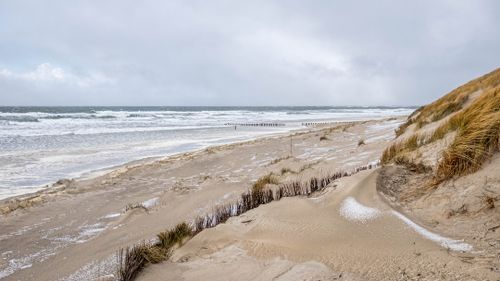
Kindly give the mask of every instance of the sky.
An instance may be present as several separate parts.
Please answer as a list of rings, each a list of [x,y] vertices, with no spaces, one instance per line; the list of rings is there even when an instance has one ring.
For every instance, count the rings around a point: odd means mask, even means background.
[[[14,1],[0,0],[0,106],[19,105],[194,105],[245,105],[249,106],[276,105],[329,105],[333,106],[352,105],[421,105],[433,101],[460,85],[500,66],[500,1],[435,0],[431,1],[338,1],[330,0],[300,1],[254,0],[250,1],[214,0],[207,1],[173,0],[156,1],[108,0]]]

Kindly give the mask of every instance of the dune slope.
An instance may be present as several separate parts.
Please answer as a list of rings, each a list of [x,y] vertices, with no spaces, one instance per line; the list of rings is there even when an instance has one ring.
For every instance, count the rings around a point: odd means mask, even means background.
[[[419,108],[396,131],[397,137],[384,152],[381,159],[383,164],[377,183],[377,188],[393,206],[398,207],[418,222],[437,231],[460,237],[472,244],[479,250],[476,255],[470,256],[470,261],[500,274],[500,213],[499,209],[500,191],[500,156],[499,152],[500,122],[500,68],[469,82],[430,104]]]

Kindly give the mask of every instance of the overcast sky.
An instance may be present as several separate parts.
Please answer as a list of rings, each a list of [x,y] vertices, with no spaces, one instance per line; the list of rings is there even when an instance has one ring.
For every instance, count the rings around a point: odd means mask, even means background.
[[[500,66],[500,1],[331,1],[254,1],[188,1],[76,0],[46,1],[0,0],[0,105],[417,105],[430,102],[463,83]]]

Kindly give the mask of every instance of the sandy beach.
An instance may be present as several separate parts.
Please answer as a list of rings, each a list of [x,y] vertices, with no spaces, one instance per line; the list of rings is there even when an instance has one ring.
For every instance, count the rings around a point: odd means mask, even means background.
[[[274,136],[177,155],[158,160],[131,163],[96,178],[62,181],[47,190],[33,195],[2,201],[0,240],[0,276],[5,280],[110,280],[116,275],[116,253],[121,248],[154,238],[156,234],[181,222],[209,212],[218,204],[234,201],[261,176],[273,172],[283,181],[337,171],[350,171],[358,167],[376,163],[388,141],[394,137],[394,129],[402,122],[403,118],[390,118],[385,120],[344,123],[299,131],[289,135]],[[307,198],[288,198],[259,207],[214,228],[202,232],[176,251],[170,261],[149,267],[139,276],[139,280],[254,280],[404,280],[435,280],[440,277],[449,280],[493,280],[486,269],[474,267],[461,261],[460,256],[471,251],[473,245],[459,241],[461,237],[446,238],[421,228],[403,215],[391,209],[377,194],[374,183],[378,170],[369,170],[335,181],[320,193]]]
[[[292,137],[288,135],[263,138],[253,141],[215,147],[200,151],[182,154],[155,161],[133,163],[119,168],[107,174],[91,179],[62,181],[46,191],[30,196],[2,201],[0,209],[6,214],[2,214],[0,276],[8,280],[67,280],[82,280],[69,277],[87,265],[93,272],[97,267],[90,264],[103,262],[115,263],[114,255],[119,248],[133,244],[142,240],[154,238],[155,234],[180,222],[210,211],[218,203],[234,200],[240,193],[248,189],[253,181],[271,171],[280,172],[282,168],[297,170],[304,169],[301,176],[320,171],[348,170],[377,161],[384,144],[393,137],[393,131],[401,122],[401,118],[382,121],[359,122],[345,125],[340,124],[330,128],[317,128],[295,133]],[[130,204],[143,205],[144,207],[125,211]],[[99,270],[109,271],[112,265],[103,265]],[[364,138],[366,145],[357,146],[360,138]],[[289,159],[291,138],[293,158]],[[57,265],[58,270],[46,270]],[[102,273],[87,273],[92,276]]]

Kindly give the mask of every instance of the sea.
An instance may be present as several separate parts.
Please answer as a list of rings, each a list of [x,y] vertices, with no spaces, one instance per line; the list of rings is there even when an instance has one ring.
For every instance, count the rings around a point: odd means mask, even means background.
[[[0,199],[33,192],[39,190],[60,179],[86,177],[132,161],[152,157],[162,157],[178,153],[202,149],[211,146],[250,140],[259,137],[285,133],[306,127],[309,123],[322,122],[355,121],[409,115],[415,107],[206,107],[116,107],[94,106],[92,107],[0,107]]]

